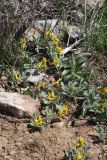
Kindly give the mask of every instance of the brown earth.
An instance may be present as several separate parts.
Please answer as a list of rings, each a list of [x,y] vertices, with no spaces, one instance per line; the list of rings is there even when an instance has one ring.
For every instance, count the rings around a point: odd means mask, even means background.
[[[4,118],[0,118],[0,160],[63,160],[64,153],[65,149],[66,151],[70,148],[72,148],[78,139],[80,135],[84,135],[86,143],[90,148],[88,151],[90,159],[91,160],[107,160],[107,144],[97,143],[95,143],[95,137],[93,141],[93,136],[95,135],[96,131],[94,126],[81,125],[76,127],[67,126],[59,127],[53,127],[53,128],[49,126],[45,127],[41,132],[34,132],[30,133],[27,128],[28,124],[26,123],[15,123],[9,122],[5,119]]]

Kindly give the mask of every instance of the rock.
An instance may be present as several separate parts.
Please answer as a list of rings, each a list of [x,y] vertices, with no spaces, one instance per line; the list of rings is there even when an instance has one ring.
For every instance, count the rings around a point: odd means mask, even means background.
[[[35,22],[34,27],[35,28],[41,32],[45,32],[44,31],[46,25],[46,29],[49,29],[50,28],[53,32],[54,33],[58,35],[59,35],[59,34],[62,28],[63,29],[65,27],[67,27],[67,21],[65,21],[57,19],[48,19],[47,21],[45,20],[39,20]]]
[[[73,38],[77,38],[79,35],[81,31],[79,27],[74,25],[68,25],[68,22],[66,21],[55,19],[48,19],[47,22],[45,20],[41,20],[37,21],[36,22],[34,25],[34,27],[38,29],[42,32],[44,31],[45,26],[46,24],[46,28],[51,28],[51,29],[55,34],[60,35],[62,30],[65,28],[66,28],[69,36]],[[79,12],[77,13],[79,18],[81,17],[82,19],[83,14],[82,16]]]
[[[48,6],[49,5],[49,1],[43,1],[43,0],[38,3],[40,3],[40,7],[44,7],[43,8]]]
[[[36,38],[40,36],[40,32],[35,28],[30,27],[24,32],[26,33],[24,33],[27,40],[28,41],[33,41],[33,39],[34,41],[33,36]]]
[[[13,156],[14,154],[15,156],[16,152],[17,151],[14,150],[10,151],[9,155]]]
[[[0,92],[4,92],[6,90],[0,86]]]
[[[81,32],[80,28],[74,25],[68,25],[67,28],[68,33],[71,38],[78,38],[80,33],[81,33]]]
[[[48,19],[47,21],[45,20],[40,20],[36,21],[36,24],[35,22],[34,27],[40,30],[40,31],[44,31],[45,25],[45,23],[47,28],[51,28],[53,30],[56,25],[58,21],[58,19]]]
[[[64,34],[64,42],[67,43],[67,47],[68,46],[75,43],[78,39],[79,41],[80,32],[81,34],[82,30],[80,27],[73,25],[68,25],[66,28],[66,32],[65,33],[67,34]],[[62,54],[65,54],[65,50],[64,53]],[[66,47],[65,49],[67,49]],[[67,52],[69,52],[68,50]],[[74,45],[74,47],[75,47],[75,46]],[[70,50],[71,52],[71,49]]]
[[[81,10],[74,10],[71,12],[71,16],[68,17],[68,21],[72,24],[73,19],[76,23],[75,24],[81,23],[84,17],[84,15]]]
[[[29,78],[26,80],[29,82],[36,84],[44,78],[45,75],[46,77],[46,74],[45,73],[41,73],[35,70],[36,69],[32,69],[28,71],[30,72],[30,74]]]
[[[95,8],[97,4],[100,8],[102,6],[105,0],[85,0],[87,5],[91,8]]]
[[[0,92],[0,112],[9,114],[9,113],[18,118],[25,118],[29,117],[28,118],[32,116],[34,112],[38,112],[38,111],[40,104],[39,100],[38,99],[34,99],[28,96],[17,94],[19,93],[12,93],[4,92]]]
[[[11,160],[11,156],[9,155],[7,155],[3,157],[5,158],[3,159],[7,160]]]
[[[52,123],[52,125],[51,126],[55,128],[60,128],[64,127],[64,122],[55,122],[57,123]]]
[[[74,25],[68,25],[68,22],[66,21],[55,19],[48,19],[47,21],[43,20],[39,20],[35,22],[34,27],[35,28],[31,28],[26,30],[25,35],[27,39],[32,41],[33,39],[32,35],[33,36],[37,37],[40,36],[41,32],[43,32],[45,27],[46,24],[46,28],[51,28],[51,29],[55,34],[60,35],[60,34],[62,30],[62,29],[66,28],[68,33],[70,36],[70,37],[75,38],[77,38],[81,31],[79,27]],[[83,17],[82,13],[81,12],[77,12],[74,14],[78,14],[75,16],[79,15],[77,16],[82,19]]]
[[[2,151],[3,144],[0,143],[0,154],[2,154],[3,150]]]

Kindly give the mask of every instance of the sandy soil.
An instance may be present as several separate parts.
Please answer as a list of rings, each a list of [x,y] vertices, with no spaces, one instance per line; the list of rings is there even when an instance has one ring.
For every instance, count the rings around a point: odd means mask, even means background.
[[[81,134],[85,137],[86,144],[90,147],[89,152],[89,156],[91,160],[107,160],[107,144],[98,143],[100,144],[98,144],[94,142],[93,137],[94,136],[96,131],[94,126],[88,126],[84,125],[75,127],[67,126],[63,126],[62,128],[46,126],[41,132],[34,132],[30,133],[27,127],[29,125],[26,123],[11,123],[9,122],[5,119],[0,118],[0,160],[63,160],[64,153],[65,149],[66,151],[70,148],[72,148],[75,143],[78,139]]]

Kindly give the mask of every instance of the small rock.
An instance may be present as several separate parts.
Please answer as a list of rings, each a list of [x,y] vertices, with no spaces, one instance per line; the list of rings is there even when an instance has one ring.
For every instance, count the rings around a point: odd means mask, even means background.
[[[12,151],[11,150],[9,154],[12,155],[16,154],[16,152],[17,151],[13,150]]]
[[[71,22],[72,25],[72,16],[73,18],[77,23],[81,23],[81,21],[82,21],[84,17],[83,13],[79,10],[73,10],[71,13],[71,18],[70,16],[68,20],[71,19],[69,22]]]
[[[8,155],[4,156],[5,160],[10,160],[12,158]]]
[[[53,31],[53,29],[56,25],[58,21],[58,19],[48,19],[47,21],[45,20],[40,20],[36,21],[36,24],[35,22],[34,27],[39,29],[40,31],[44,31],[45,25],[45,23],[47,28],[51,28]]]
[[[40,36],[40,32],[36,29],[29,27],[31,28],[28,28],[25,32],[25,36],[28,41],[33,41],[33,39],[34,41],[33,36],[37,38],[38,37]]]
[[[40,4],[41,8],[42,6],[43,8],[48,6],[49,5],[49,1],[41,1]]]
[[[23,118],[27,117],[31,117],[32,116],[34,112],[38,112],[38,109],[40,105],[40,103],[38,99],[34,99],[28,96],[17,94],[19,93],[12,93],[4,92],[0,92],[0,111],[3,112],[7,113],[7,114],[9,113],[16,117]]]
[[[22,143],[15,143],[15,146],[22,146]],[[24,152],[23,150],[22,152]]]
[[[51,126],[55,128],[60,128],[64,127],[64,122],[55,122],[57,123],[52,123],[52,125]]]
[[[3,150],[2,149],[3,145],[1,143],[0,146],[0,156],[2,154]]]
[[[96,6],[97,4],[100,8],[102,6],[105,0],[85,0],[87,5],[91,8],[94,9]]]
[[[0,87],[0,92],[4,92],[6,90],[4,88]]]
[[[68,33],[71,38],[78,38],[80,33],[81,33],[81,31],[79,27],[72,25],[68,25],[67,28]]]
[[[32,82],[32,83],[36,84],[43,79],[46,74],[45,73],[41,73],[36,71],[33,69],[31,71],[30,69],[30,74],[31,74],[27,80],[28,82]]]

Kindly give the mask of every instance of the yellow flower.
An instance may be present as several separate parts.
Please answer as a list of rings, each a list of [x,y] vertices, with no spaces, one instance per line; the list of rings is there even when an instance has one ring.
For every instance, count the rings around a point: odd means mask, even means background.
[[[55,84],[59,87],[61,84],[61,78],[59,78],[56,82]]]
[[[69,87],[69,89],[72,93],[73,92],[77,89],[72,85]]]
[[[54,91],[50,91],[52,92],[48,92],[48,97],[46,98],[50,101],[57,101],[58,97],[57,99],[57,95],[56,97]]]
[[[76,148],[83,147],[85,142],[85,140],[83,136],[80,136],[79,140],[76,144]]]
[[[100,89],[101,93],[106,94],[107,94],[107,87],[102,88]]]
[[[58,46],[56,46],[56,52],[59,54],[63,53],[62,52],[62,48]]]
[[[79,151],[76,155],[76,159],[74,160],[82,160],[84,157],[84,153],[80,152]]]
[[[68,113],[68,106],[65,104],[63,104],[62,108],[58,113],[58,115],[62,117]]]
[[[48,29],[48,31],[46,31],[45,36],[46,39],[48,39],[52,38],[52,33],[51,29]]]
[[[56,35],[55,34],[52,38],[52,41],[55,46],[58,46],[58,43],[59,41]]]
[[[40,89],[44,87],[45,86],[45,82],[39,82],[36,87],[36,89]]]
[[[56,56],[53,61],[53,63],[57,68],[60,63],[60,61],[58,57],[58,56]]]
[[[42,59],[42,62],[38,63],[37,68],[38,66],[38,69],[42,70],[47,68],[47,61],[45,57]]]
[[[25,49],[26,48],[26,44],[27,42],[25,37],[22,37],[20,40],[20,44],[22,49]]]
[[[44,118],[43,119],[41,115],[39,115],[37,119],[34,120],[34,125],[37,127],[40,125]]]
[[[97,105],[97,107],[101,112],[105,112],[107,108],[107,100],[105,100],[103,101]]]
[[[34,124],[37,128],[40,124],[40,120],[39,119],[35,119],[34,122]]]
[[[82,136],[80,136],[79,141],[79,143],[82,145],[80,146],[84,145],[85,141],[84,137]]]
[[[17,81],[21,79],[20,73],[18,72],[14,75],[14,79]]]

